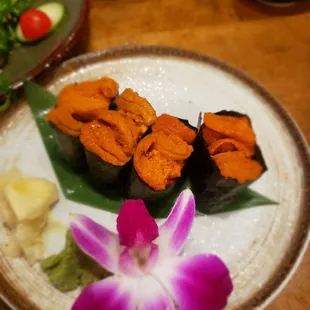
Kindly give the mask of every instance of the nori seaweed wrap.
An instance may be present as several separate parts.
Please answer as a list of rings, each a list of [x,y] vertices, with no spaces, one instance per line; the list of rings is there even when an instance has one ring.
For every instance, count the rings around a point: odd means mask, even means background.
[[[111,101],[118,93],[118,84],[113,80],[106,77],[95,81],[82,82],[78,84],[71,84],[62,89],[58,96],[57,105],[56,107],[49,111],[46,120],[50,122],[57,142],[59,151],[63,157],[69,164],[72,167],[77,170],[84,170],[86,167],[86,163],[84,149],[80,142],[79,138],[83,124],[96,119],[100,112],[108,109]]]
[[[70,167],[77,171],[83,171],[87,168],[85,155],[84,148],[80,141],[79,136],[71,136],[66,134],[51,123],[51,125],[58,148],[59,151],[62,157],[66,160],[67,164],[69,163]]]
[[[134,122],[131,119],[123,117],[118,111],[111,110],[107,111],[103,111],[97,118],[97,120],[84,124],[81,131],[80,140],[85,149],[87,163],[89,170],[90,181],[98,188],[102,188],[109,184],[113,184],[118,182],[122,176],[122,173],[126,171],[126,168],[132,157],[139,137],[139,132]]]
[[[260,177],[267,169],[262,153],[259,147],[256,143],[256,138],[249,117],[243,114],[233,111],[228,111],[224,110],[216,113],[204,113],[204,123],[201,127],[195,141],[193,159],[191,165],[191,177],[192,189],[195,195],[197,208],[204,213],[210,213],[219,211],[232,201],[238,191],[248,186]]]
[[[197,129],[184,120],[180,120],[175,117],[165,114],[159,117],[152,127],[152,133],[143,138],[138,144],[134,155],[132,171],[130,176],[128,192],[129,198],[142,199],[148,202],[152,202],[166,197],[171,194],[177,184],[184,179],[185,165],[190,156],[193,151],[193,147],[191,145],[195,139],[197,133]]]

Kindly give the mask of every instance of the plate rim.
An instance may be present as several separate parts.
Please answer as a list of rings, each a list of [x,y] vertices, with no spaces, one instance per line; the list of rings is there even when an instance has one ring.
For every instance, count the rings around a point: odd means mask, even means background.
[[[174,47],[153,45],[135,45],[131,46],[123,46],[87,53],[71,59],[65,62],[57,68],[52,75],[44,78],[43,83],[45,87],[48,87],[63,76],[69,72],[93,63],[106,62],[111,60],[138,57],[153,56],[169,57],[194,61],[212,66],[227,73],[252,89],[256,94],[260,95],[272,110],[281,118],[293,140],[304,171],[304,177],[302,183],[304,188],[301,203],[301,213],[298,219],[298,225],[292,237],[284,257],[265,285],[259,289],[257,293],[247,299],[238,309],[248,309],[263,308],[270,304],[283,289],[295,272],[302,260],[307,248],[310,237],[310,189],[308,185],[310,184],[310,156],[309,147],[305,138],[295,121],[275,97],[268,92],[260,83],[256,81],[247,74],[234,67],[212,57],[197,52]],[[18,287],[8,282],[0,268],[0,293],[2,292],[9,303],[24,310],[42,310],[34,305],[23,293],[18,291]],[[13,105],[9,112],[9,118],[13,116],[18,105]],[[4,120],[4,118],[0,118],[0,127]]]

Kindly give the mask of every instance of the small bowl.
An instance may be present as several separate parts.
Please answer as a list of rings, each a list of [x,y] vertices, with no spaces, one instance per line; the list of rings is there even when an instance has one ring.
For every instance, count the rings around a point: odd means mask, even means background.
[[[65,19],[62,25],[48,37],[37,43],[22,46],[15,49],[10,55],[8,63],[2,70],[2,73],[13,81],[11,87],[16,90],[21,88],[25,79],[33,79],[41,73],[48,70],[51,66],[59,63],[77,44],[81,39],[88,23],[89,0],[62,0],[61,2],[64,4],[67,10]],[[33,7],[37,7],[41,4],[48,2],[48,0],[38,0],[33,2]]]

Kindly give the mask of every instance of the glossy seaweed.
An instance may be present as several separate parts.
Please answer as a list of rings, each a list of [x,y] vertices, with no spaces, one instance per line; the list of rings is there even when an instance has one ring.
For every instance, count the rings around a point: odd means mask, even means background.
[[[130,175],[128,191],[128,198],[133,199],[142,199],[148,202],[154,202],[155,200],[159,200],[167,197],[168,196],[172,193],[175,186],[175,183],[167,188],[167,189],[160,191],[156,191],[153,189],[140,178],[134,168],[132,168]]]
[[[216,212],[222,210],[225,206],[233,201],[237,193],[242,189],[247,187],[256,180],[248,181],[240,185],[237,180],[223,177],[219,169],[211,157],[205,144],[200,130],[196,138],[194,145],[194,152],[191,161],[191,170],[190,177],[193,191],[196,199],[197,207],[201,212],[208,213]],[[262,175],[267,169],[267,167],[260,148],[256,143],[255,148],[255,154],[251,157],[259,163],[260,163],[263,168]],[[228,111],[224,110],[214,114],[238,117],[242,117],[246,116],[251,124],[250,119],[246,115],[233,111]]]
[[[83,171],[87,169],[87,167],[85,155],[84,148],[80,141],[79,137],[74,137],[66,134],[60,130],[55,126],[51,123],[50,123],[56,142],[57,142],[58,150],[61,155],[72,168],[77,171]]]
[[[143,181],[139,176],[135,170],[133,165],[132,165],[129,182],[128,181],[127,192],[128,198],[135,199],[143,199],[148,203],[152,203],[159,200],[166,198],[172,194],[174,190],[183,184],[187,178],[189,173],[189,169],[191,165],[191,156],[185,163],[182,172],[182,176],[178,179],[174,183],[164,190],[156,191]],[[184,124],[197,132],[199,130],[190,124],[188,120],[177,118]],[[149,129],[147,134],[151,133],[151,129]]]
[[[131,163],[128,163],[122,166],[117,166],[110,163],[104,161],[97,155],[85,149],[86,159],[88,167],[88,173],[90,182],[98,189],[103,188],[109,185],[118,183],[121,184],[122,180],[126,179],[128,174],[128,169]]]

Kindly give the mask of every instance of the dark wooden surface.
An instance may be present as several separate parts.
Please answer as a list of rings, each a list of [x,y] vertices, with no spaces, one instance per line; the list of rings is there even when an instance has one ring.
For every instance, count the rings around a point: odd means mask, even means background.
[[[272,9],[249,0],[120,0],[91,0],[90,25],[90,33],[88,45],[88,50],[96,50],[128,44],[159,44],[185,48],[198,51],[217,58],[246,72],[266,87],[271,93],[275,95],[294,118],[305,135],[306,139],[310,142],[310,26],[309,1],[302,1],[297,6],[285,9]],[[277,299],[269,306],[268,310],[310,310],[310,251],[308,251],[300,267],[288,285]]]

